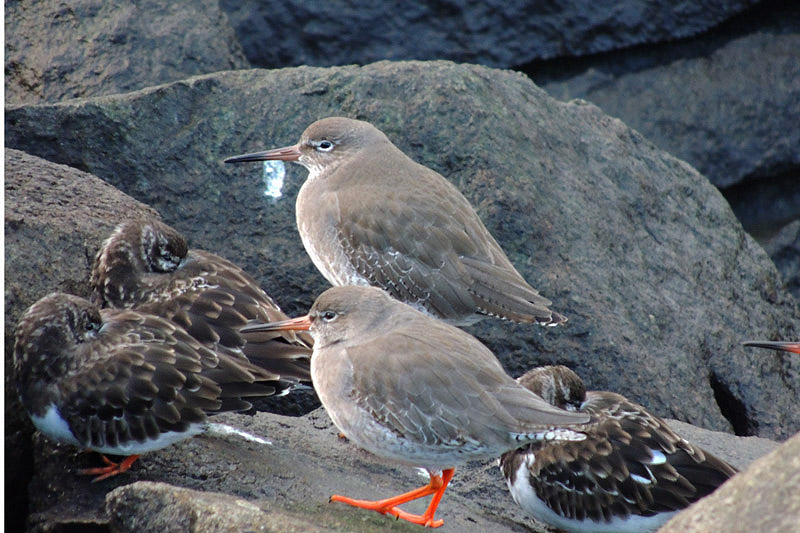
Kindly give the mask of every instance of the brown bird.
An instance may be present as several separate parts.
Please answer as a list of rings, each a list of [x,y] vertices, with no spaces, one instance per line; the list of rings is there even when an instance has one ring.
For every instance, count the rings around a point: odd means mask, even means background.
[[[469,325],[486,316],[493,316],[520,322],[536,322],[547,325],[562,324],[567,318],[547,308],[551,303],[528,284],[514,267],[467,200],[455,187],[438,173],[415,162],[392,144],[384,134],[369,123],[340,117],[333,117],[314,122],[304,131],[297,145],[227,158],[226,163],[273,160],[297,162],[310,172],[298,195],[296,207],[297,226],[307,252],[323,276],[334,286],[351,285],[376,286],[415,308],[455,325]]]
[[[82,474],[97,475],[98,481],[128,470],[141,453],[159,449],[204,431],[209,414],[250,409],[247,397],[269,395],[273,390],[274,375],[243,359],[208,349],[172,321],[133,310],[100,309],[85,299],[61,293],[53,293],[39,300],[24,313],[15,330],[14,364],[16,381],[22,402],[37,429],[51,439],[107,454],[130,456],[118,465],[105,458],[106,467],[83,470]]]
[[[548,366],[530,370],[517,381],[555,406],[591,416],[591,421],[582,428],[587,438],[579,442],[536,442],[504,454],[501,459],[501,469],[514,500],[535,518],[557,528],[573,532],[637,532],[654,531],[680,510],[711,493],[736,472],[735,468],[675,434],[666,423],[639,405],[618,394],[602,391],[586,391],[582,380],[571,370],[563,366]]]
[[[800,354],[800,342],[784,341],[747,341],[742,344],[748,347],[757,347],[775,350],[791,352]]]
[[[324,407],[339,430],[356,445],[384,458],[427,469],[431,477],[428,485],[398,496],[377,501],[358,500],[335,495],[331,499],[436,528],[444,522],[434,519],[435,511],[454,472],[454,466],[476,459],[496,458],[502,453],[529,441],[578,440],[584,438],[579,425],[589,420],[589,415],[567,412],[550,405],[509,377],[491,351],[469,334],[393,299],[379,288],[346,286],[331,288],[319,296],[306,316],[272,324],[248,326],[246,330],[264,331],[309,330],[315,341],[311,367],[313,384]],[[433,498],[424,514],[414,515],[400,509],[399,505],[432,494]]]
[[[284,394],[301,381],[310,382],[310,360],[312,340],[308,334],[282,333],[243,335],[240,330],[250,321],[269,322],[288,318],[250,275],[233,263],[210,252],[188,248],[186,241],[179,232],[156,218],[127,221],[120,224],[102,246],[96,257],[91,277],[94,302],[100,306],[121,309],[134,309],[171,320],[208,348],[239,358],[245,358],[273,375],[273,394]]]

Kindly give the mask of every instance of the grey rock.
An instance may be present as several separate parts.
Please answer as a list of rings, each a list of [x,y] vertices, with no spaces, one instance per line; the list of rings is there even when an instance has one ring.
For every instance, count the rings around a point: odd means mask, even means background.
[[[567,2],[511,0],[507,1],[489,0],[410,1],[391,7],[380,1],[355,2],[344,0],[315,3],[292,0],[281,2],[274,0],[221,0],[221,6],[228,14],[249,60],[256,66],[269,68],[300,65],[327,66],[405,59],[446,59],[498,67],[511,67],[539,59],[568,56],[581,56],[646,43],[659,42],[694,35],[714,26],[757,2],[753,0],[709,0],[701,2],[596,2],[577,0]]]
[[[568,64],[555,62],[530,70],[532,78],[551,94],[561,99],[582,98],[595,103],[607,113],[621,119],[663,149],[690,163],[719,187],[728,187],[748,179],[787,175],[782,181],[787,186],[794,182],[794,217],[800,217],[800,189],[797,171],[800,166],[800,131],[794,119],[800,115],[800,4],[770,2],[769,7],[740,17],[716,31],[684,41],[616,52]]]
[[[266,531],[280,530],[381,531],[420,531],[418,526],[340,504],[328,504],[328,497],[334,493],[368,499],[390,496],[427,483],[415,470],[379,459],[338,437],[336,428],[322,408],[305,416],[294,418],[263,412],[255,415],[226,414],[213,419],[272,441],[270,446],[236,437],[200,436],[143,456],[128,472],[94,485],[84,478],[76,477],[73,470],[98,463],[95,454],[77,454],[72,447],[54,445],[41,438],[34,439],[37,468],[31,487],[33,515],[30,522],[32,531],[58,531],[94,523],[98,528],[108,523],[110,531],[176,531],[169,524],[195,531],[223,531],[225,513],[232,513],[230,524],[262,524]],[[457,470],[436,515],[445,521],[442,531],[480,532],[551,531],[527,516],[511,499],[495,460],[471,463]],[[766,439],[737,437],[683,425],[706,440],[714,454],[728,449],[734,455],[720,455],[735,464],[746,465],[775,448],[777,444]],[[420,501],[404,507],[420,513],[428,502]],[[260,523],[263,514],[270,516]]]
[[[72,0],[66,3],[54,0],[21,0],[5,3],[5,102],[32,103],[123,92],[180,79],[191,75],[249,66],[227,18],[215,0],[176,3],[147,0],[129,3],[107,2],[100,0]]]
[[[663,415],[714,429],[775,438],[786,437],[800,429],[800,359],[744,349],[740,341],[749,338],[799,338],[800,315],[768,256],[742,229],[719,192],[689,165],[661,151],[636,132],[586,102],[558,103],[521,74],[447,62],[383,62],[363,67],[250,70],[202,76],[125,95],[38,106],[11,106],[6,109],[6,144],[94,173],[157,210],[188,237],[191,245],[219,253],[250,271],[290,315],[303,314],[326,285],[301,247],[294,223],[294,197],[307,172],[297,166],[288,166],[283,198],[264,197],[260,165],[223,165],[225,156],[293,143],[308,124],[323,116],[342,115],[370,120],[415,159],[439,171],[463,191],[522,274],[571,319],[565,327],[543,328],[487,320],[469,330],[487,344],[515,377],[536,364],[565,364],[577,370],[590,388],[617,391]]]
[[[117,488],[106,495],[106,512],[109,518],[109,529],[115,532],[143,533],[198,532],[208,533],[229,532],[320,532],[325,530],[298,516],[291,516],[274,509],[264,509],[246,500],[220,493],[199,491],[176,487],[165,483],[141,481]]]
[[[5,280],[5,340],[5,475],[6,487],[25,487],[31,475],[32,461],[30,440],[33,428],[19,401],[14,380],[12,361],[14,328],[23,311],[40,298],[53,291],[62,291],[84,296],[89,294],[88,280],[93,258],[100,245],[117,223],[121,214],[132,217],[146,215],[157,216],[155,211],[122,193],[95,176],[12,149],[5,148]],[[18,529],[24,519],[26,490],[5,491],[7,526],[9,530]]]
[[[660,529],[660,533],[687,533],[715,531],[767,531],[779,533],[796,532],[800,519],[800,434],[796,434],[768,455],[757,460],[744,472],[737,475],[712,494],[676,516]]]
[[[793,295],[796,300],[800,301],[800,219],[786,225],[778,234],[777,234],[765,244],[765,249],[775,264],[782,276],[787,288]]]

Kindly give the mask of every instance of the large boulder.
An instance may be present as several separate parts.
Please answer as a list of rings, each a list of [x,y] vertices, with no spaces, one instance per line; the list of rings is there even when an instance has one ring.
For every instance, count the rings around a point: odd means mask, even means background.
[[[787,205],[783,213],[776,212],[775,199],[761,216],[800,217],[800,188],[795,172],[800,164],[800,131],[794,119],[800,115],[800,4],[791,4],[779,9],[759,10],[753,15],[743,16],[704,36],[659,46],[622,50],[596,58],[535,67],[530,72],[532,79],[553,95],[562,99],[581,98],[591,101],[613,116],[618,117],[662,148],[692,164],[716,185],[723,188],[757,178],[781,179],[784,198],[793,186],[795,197],[793,214]]]
[[[708,0],[700,2],[617,1],[612,3],[577,0],[562,2],[532,2],[524,0],[461,0],[431,1],[413,0],[389,8],[381,1],[311,3],[300,0],[221,0],[222,9],[228,14],[249,60],[255,65],[269,68],[300,65],[329,66],[357,63],[364,64],[383,59],[445,59],[502,67],[513,67],[533,60],[569,56],[584,56],[635,45],[673,40],[702,32],[755,4],[758,0]]]
[[[93,173],[154,208],[189,237],[192,245],[222,254],[254,274],[289,314],[304,313],[326,284],[303,251],[294,224],[294,197],[307,172],[296,166],[288,166],[283,198],[264,197],[260,165],[225,166],[221,160],[228,155],[294,143],[307,125],[322,116],[341,115],[370,120],[415,159],[439,171],[464,192],[522,274],[571,319],[565,327],[546,328],[489,320],[469,329],[492,348],[514,376],[540,363],[563,363],[574,368],[591,387],[619,391],[662,415],[737,434],[784,438],[800,429],[800,358],[741,348],[744,338],[800,338],[800,314],[765,252],[745,233],[719,192],[691,166],[661,151],[635,131],[586,102],[563,103],[551,98],[521,74],[447,62],[383,62],[361,67],[237,71],[197,77],[135,93],[37,106],[11,106],[6,109],[6,144]]]
[[[744,472],[736,476],[714,493],[673,518],[659,531],[663,533],[702,533],[710,531],[751,531],[790,532],[797,531],[800,518],[800,433],[791,438],[774,451],[756,461]]]
[[[227,19],[216,0],[205,0],[179,3],[148,0],[126,3],[105,2],[101,0],[72,0],[68,2],[53,0],[18,0],[5,3],[5,102],[32,103],[123,92],[176,80],[192,75],[236,68],[245,68],[249,65]]]

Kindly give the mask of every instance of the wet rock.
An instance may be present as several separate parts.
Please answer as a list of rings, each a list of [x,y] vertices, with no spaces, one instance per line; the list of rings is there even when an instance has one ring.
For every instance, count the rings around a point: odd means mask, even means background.
[[[72,0],[67,3],[53,0],[21,0],[5,3],[5,102],[33,103],[124,92],[180,79],[192,75],[249,66],[227,18],[215,0],[181,3],[148,0],[124,4],[104,2],[100,0]]]

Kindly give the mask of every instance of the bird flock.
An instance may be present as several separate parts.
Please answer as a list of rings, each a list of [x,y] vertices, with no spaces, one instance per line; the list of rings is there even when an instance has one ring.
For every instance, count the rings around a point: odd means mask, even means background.
[[[429,483],[409,492],[375,501],[334,495],[330,499],[432,528],[444,524],[434,516],[456,468],[471,460],[497,459],[513,500],[536,519],[566,531],[654,531],[677,512],[713,491],[737,472],[732,466],[676,434],[663,420],[618,393],[586,390],[579,376],[564,366],[534,368],[516,380],[509,376],[491,351],[459,327],[490,317],[549,326],[563,325],[568,318],[550,309],[552,303],[524,280],[462,194],[440,174],[411,160],[370,123],[336,116],[310,124],[295,145],[228,158],[225,162],[292,161],[310,171],[297,197],[296,213],[299,235],[313,263],[333,287],[318,296],[307,315],[289,319],[249,273],[214,253],[189,248],[182,234],[156,218],[125,221],[112,232],[97,254],[90,278],[91,299],[56,292],[43,297],[24,313],[15,330],[14,365],[17,389],[35,427],[49,438],[103,454],[103,466],[79,471],[100,481],[128,470],[140,454],[156,450],[205,431],[212,414],[249,409],[253,398],[287,394],[300,387],[312,386],[336,426],[352,444],[388,460],[428,470]],[[756,341],[749,345],[800,353],[800,343]],[[431,496],[426,512],[415,515],[400,508],[406,502]],[[116,463],[104,455],[125,457]]]

